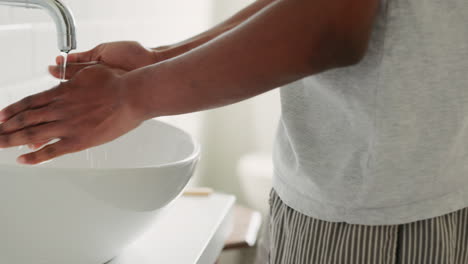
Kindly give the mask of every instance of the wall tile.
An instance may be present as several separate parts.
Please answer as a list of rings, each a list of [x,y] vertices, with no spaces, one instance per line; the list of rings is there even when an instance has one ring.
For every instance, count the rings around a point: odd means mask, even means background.
[[[14,24],[31,23],[46,22],[53,21],[47,13],[40,9],[27,8],[17,7],[13,7],[11,8],[10,9],[10,15],[11,19],[10,23]]]
[[[0,6],[0,25],[8,24],[11,23],[10,7],[2,6]]]
[[[75,15],[77,24],[78,50],[87,50],[103,42],[122,40],[136,40],[149,47],[154,47],[179,41],[205,30],[208,26],[211,19],[209,15],[211,0],[200,0],[195,2],[190,0],[167,1],[163,0],[141,0],[134,2],[119,0],[65,0]],[[47,13],[42,10],[0,6],[0,41],[2,45],[0,69],[8,73],[0,76],[0,85],[40,77],[47,74],[47,65],[54,63],[55,57],[59,54],[55,26]]]
[[[52,65],[55,61],[55,57],[59,55],[59,51],[57,41],[57,36],[54,24],[50,23],[41,23],[37,24],[32,24],[32,43],[30,44],[33,50],[33,55],[32,59],[33,67],[32,71],[33,77],[40,77],[48,74],[47,67],[48,65]]]
[[[6,25],[0,26],[0,42],[3,46],[0,50],[0,72],[3,72],[0,76],[0,85],[17,81],[20,81],[31,78],[32,72],[32,33],[30,25],[25,24],[23,25]]]

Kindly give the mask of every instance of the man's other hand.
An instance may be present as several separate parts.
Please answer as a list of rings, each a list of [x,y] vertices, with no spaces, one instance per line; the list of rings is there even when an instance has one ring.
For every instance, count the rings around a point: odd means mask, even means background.
[[[112,141],[140,125],[144,121],[135,114],[127,100],[127,92],[121,81],[121,76],[125,71],[100,65],[90,66],[78,72],[70,81],[62,83],[51,89],[25,98],[20,101],[9,106],[0,112],[0,141],[0,148],[5,148],[23,145],[41,145],[55,139],[60,139],[55,143],[47,145],[37,151],[20,156],[17,161],[24,164],[37,164],[65,154],[76,152]]]

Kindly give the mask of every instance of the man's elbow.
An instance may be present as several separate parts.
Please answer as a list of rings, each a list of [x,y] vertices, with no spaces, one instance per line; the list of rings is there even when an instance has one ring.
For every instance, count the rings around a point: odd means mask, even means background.
[[[363,43],[359,45],[348,43],[344,41],[328,41],[319,44],[320,48],[316,46],[308,51],[310,51],[310,55],[307,60],[307,73],[311,75],[338,68],[354,66],[360,63],[364,58],[367,52],[367,43]]]
[[[363,60],[367,53],[368,47],[368,39],[352,37],[342,38],[338,40],[332,40],[329,46],[330,51],[329,52],[332,56],[331,60],[332,66],[337,67],[346,67],[353,66],[359,64]]]
[[[369,9],[367,16],[366,14],[354,19],[343,19],[337,15],[332,17],[338,17],[325,22],[322,28],[314,38],[320,50],[324,54],[324,59],[329,61],[331,67],[346,67],[358,64],[366,57],[373,26],[375,7]]]
[[[346,53],[341,55],[339,59],[338,60],[337,67],[348,67],[357,65],[361,63],[365,56],[367,52],[367,48],[353,49],[351,48],[347,50],[346,49]]]

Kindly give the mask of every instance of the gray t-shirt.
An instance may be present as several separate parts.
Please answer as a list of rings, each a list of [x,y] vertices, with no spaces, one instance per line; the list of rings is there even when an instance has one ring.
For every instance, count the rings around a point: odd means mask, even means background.
[[[382,2],[367,54],[362,62],[355,66],[333,70],[295,82],[281,89],[282,113],[275,146],[274,157],[275,172],[274,187],[284,202],[291,207],[307,215],[324,220],[370,225],[401,224],[446,214],[468,206],[468,0],[389,0]]]

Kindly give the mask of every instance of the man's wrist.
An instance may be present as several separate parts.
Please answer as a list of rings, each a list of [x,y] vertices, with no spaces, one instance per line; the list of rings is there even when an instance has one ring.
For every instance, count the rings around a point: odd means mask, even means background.
[[[131,75],[128,73],[121,76],[119,82],[120,89],[122,94],[122,98],[126,107],[130,113],[132,117],[142,122],[149,119],[153,117],[148,110],[146,106],[146,102],[145,97],[142,93],[143,89],[143,81],[135,82]]]
[[[158,63],[166,60],[171,58],[169,45],[164,47],[152,48],[151,51],[152,61],[153,59],[154,63]]]

